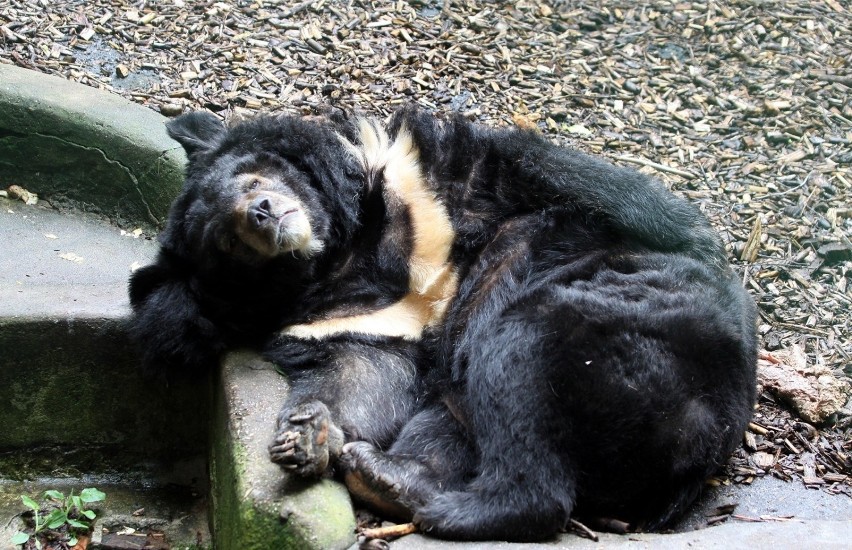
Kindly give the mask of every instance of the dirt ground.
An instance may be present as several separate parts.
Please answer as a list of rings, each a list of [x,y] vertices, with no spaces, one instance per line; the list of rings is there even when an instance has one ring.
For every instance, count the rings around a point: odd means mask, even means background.
[[[455,111],[487,124],[535,127],[556,141],[651,173],[701,206],[724,237],[734,265],[759,305],[765,389],[744,445],[730,463],[726,481],[747,482],[767,474],[852,497],[852,441],[849,381],[852,374],[850,326],[852,259],[850,203],[852,181],[852,8],[843,0],[636,2],[433,0],[363,1],[116,1],[0,0],[0,61],[59,76],[119,94],[171,117],[192,109],[207,109],[229,120],[262,111],[308,112],[327,104],[383,116],[404,102],[414,101],[437,111]],[[788,405],[798,396],[818,408]],[[788,388],[791,376],[799,386]]]

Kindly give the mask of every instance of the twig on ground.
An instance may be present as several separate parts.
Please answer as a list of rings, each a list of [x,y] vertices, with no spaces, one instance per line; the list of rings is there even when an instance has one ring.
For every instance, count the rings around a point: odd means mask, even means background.
[[[640,165],[653,168],[660,171],[677,175],[690,179],[699,178],[696,174],[651,161],[643,158],[626,156],[619,156],[615,159],[622,161]]]
[[[417,528],[414,523],[405,523],[403,524],[391,525],[389,526],[365,529],[361,531],[361,535],[369,539],[399,537],[417,532]]]
[[[292,7],[282,14],[282,19],[286,19],[295,15],[308,8],[313,4],[317,3],[318,0],[306,0]]]
[[[572,527],[591,540],[595,542],[599,541],[598,535],[592,530],[586,526],[582,523],[572,518],[569,520]]]

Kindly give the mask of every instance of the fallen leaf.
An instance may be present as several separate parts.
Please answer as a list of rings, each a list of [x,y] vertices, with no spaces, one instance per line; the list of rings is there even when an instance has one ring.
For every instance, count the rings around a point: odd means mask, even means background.
[[[587,136],[591,135],[593,133],[584,126],[579,124],[574,125],[570,126],[565,129],[570,133],[578,135]]]
[[[37,203],[38,199],[37,194],[29,191],[26,189],[18,185],[10,185],[7,191],[7,197],[14,199],[18,199],[29,205],[33,205]]]
[[[821,246],[816,252],[830,264],[836,264],[851,260],[852,260],[852,245],[848,242],[833,242]]]
[[[527,130],[537,130],[537,126],[532,119],[535,118],[531,115],[526,115],[517,113],[512,116],[513,121],[519,128]]]
[[[799,416],[810,423],[821,424],[843,408],[850,394],[850,383],[835,376],[825,365],[809,364],[807,356],[801,346],[794,344],[788,348],[772,352],[773,361],[762,358],[758,359],[758,383],[791,405]]]
[[[808,153],[802,150],[797,150],[781,156],[778,160],[781,163],[787,164],[796,162],[800,161],[808,156]]]
[[[84,258],[74,253],[68,252],[70,253],[64,253],[59,255],[60,258],[77,263],[82,263],[84,260]]]
[[[750,456],[751,460],[756,467],[763,469],[767,469],[773,466],[775,462],[775,458],[772,454],[760,451],[754,453]]]
[[[712,127],[707,123],[698,121],[693,124],[693,127],[696,132],[703,133],[707,133],[711,131]]]

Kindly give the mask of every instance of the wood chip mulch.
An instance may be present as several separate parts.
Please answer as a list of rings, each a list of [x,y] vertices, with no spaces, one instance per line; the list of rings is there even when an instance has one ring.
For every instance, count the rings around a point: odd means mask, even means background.
[[[760,307],[760,335],[768,352],[801,345],[811,363],[826,366],[837,378],[852,376],[852,294],[848,285],[852,274],[852,11],[843,0],[733,1],[487,1],[483,0],[311,1],[252,0],[236,1],[0,0],[0,60],[117,93],[171,117],[189,109],[208,109],[228,119],[263,111],[309,112],[328,103],[384,116],[403,102],[414,101],[436,110],[451,110],[487,124],[533,126],[554,140],[652,173],[700,205],[723,235],[735,265]],[[730,464],[726,481],[747,483],[762,475],[771,475],[852,497],[852,411],[849,403],[822,427],[802,422],[769,393],[764,393],[745,443]]]

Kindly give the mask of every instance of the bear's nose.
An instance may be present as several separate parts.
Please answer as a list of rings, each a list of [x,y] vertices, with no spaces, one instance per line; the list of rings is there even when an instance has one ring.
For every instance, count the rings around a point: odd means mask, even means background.
[[[270,202],[267,198],[259,197],[250,205],[247,214],[248,221],[251,227],[258,228],[262,226],[273,218]]]

